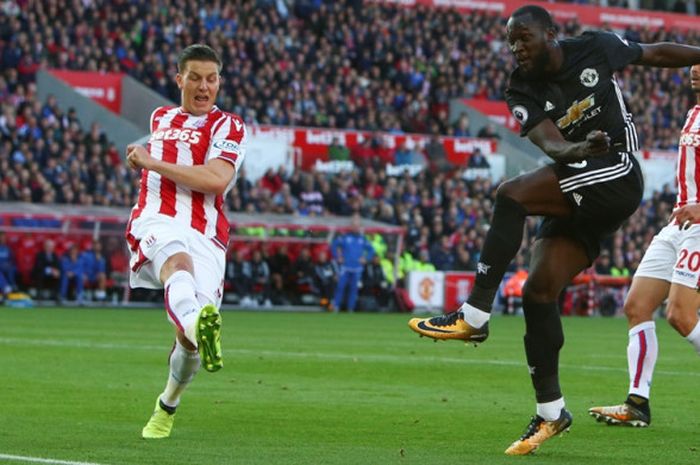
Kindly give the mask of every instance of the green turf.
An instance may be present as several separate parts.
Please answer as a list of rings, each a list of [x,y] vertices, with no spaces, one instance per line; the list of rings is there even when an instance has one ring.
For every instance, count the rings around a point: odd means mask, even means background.
[[[700,464],[700,361],[692,349],[663,322],[659,322],[660,355],[653,393],[653,425],[647,429],[611,427],[594,422],[586,413],[588,406],[621,402],[626,392],[626,322],[620,319],[564,319],[567,342],[562,353],[562,383],[568,405],[575,417],[571,433],[546,443],[535,457],[504,457],[503,450],[522,433],[535,407],[522,349],[523,319],[495,317],[489,341],[477,348],[453,342],[435,344],[408,331],[406,315],[223,313],[224,369],[214,374],[201,371],[183,399],[170,440],[143,441],[139,434],[167,377],[166,359],[173,337],[164,313],[156,310],[27,309],[0,308],[0,453],[114,465],[251,464],[467,464],[521,463],[592,464]]]

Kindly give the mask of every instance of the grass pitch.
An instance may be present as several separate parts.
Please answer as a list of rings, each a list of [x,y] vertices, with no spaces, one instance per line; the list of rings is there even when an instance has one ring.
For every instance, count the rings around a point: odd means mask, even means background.
[[[571,433],[547,442],[534,457],[506,457],[502,451],[523,432],[534,410],[534,398],[524,358],[522,318],[494,317],[490,339],[478,348],[453,342],[437,343],[419,338],[407,329],[407,315],[363,314],[346,315],[233,312],[224,313],[224,369],[213,374],[201,371],[182,399],[171,439],[145,442],[139,435],[165,382],[172,333],[163,311],[122,309],[0,309],[0,465],[30,462],[10,459],[9,455],[28,457],[112,465],[253,464],[495,464],[499,463],[576,464],[700,464],[700,360],[691,347],[662,321],[658,322],[660,353],[652,396],[652,427],[645,429],[612,427],[597,423],[585,413],[589,406],[622,402],[627,390],[626,349],[626,323],[623,319],[565,318],[566,342],[561,355],[561,378],[567,405],[575,416]]]

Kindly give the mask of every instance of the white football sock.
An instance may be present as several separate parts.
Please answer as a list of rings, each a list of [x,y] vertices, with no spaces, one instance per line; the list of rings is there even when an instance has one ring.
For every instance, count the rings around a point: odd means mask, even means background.
[[[192,352],[186,349],[176,337],[175,345],[171,353],[169,362],[170,370],[168,381],[164,391],[159,398],[164,404],[170,407],[177,407],[182,393],[198,371],[200,366],[200,357],[197,351]]]
[[[564,398],[562,397],[558,399],[550,402],[542,403],[537,403],[537,415],[543,418],[547,421],[553,421],[559,419],[562,410],[565,406]]]
[[[694,347],[700,355],[700,322],[699,320],[694,328],[686,338]]]
[[[459,311],[463,314],[464,321],[474,328],[481,328],[484,324],[488,322],[490,318],[490,313],[485,312],[465,302],[461,307]]]
[[[630,383],[629,388],[629,393],[649,399],[653,373],[658,354],[658,345],[654,321],[648,321],[638,324],[629,330],[629,341],[627,349],[628,367]]]
[[[170,320],[178,329],[184,333],[191,343],[197,346],[196,335],[196,325],[200,309],[201,309],[196,296],[195,281],[193,275],[183,269],[172,274],[169,279],[165,282],[165,306]]]

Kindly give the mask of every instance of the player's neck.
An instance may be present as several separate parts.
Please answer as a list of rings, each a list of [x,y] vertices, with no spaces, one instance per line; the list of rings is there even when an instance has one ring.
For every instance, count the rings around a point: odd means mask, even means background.
[[[564,56],[563,51],[558,42],[559,41],[554,40],[548,48],[549,58],[549,62],[546,68],[546,72],[549,74],[554,74],[558,72],[561,68],[563,64],[564,60]]]

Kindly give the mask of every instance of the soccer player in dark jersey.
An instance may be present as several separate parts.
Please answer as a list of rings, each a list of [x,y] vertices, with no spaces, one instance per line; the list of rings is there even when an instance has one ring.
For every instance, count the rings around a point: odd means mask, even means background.
[[[629,64],[663,67],[682,67],[700,63],[700,48],[670,43],[640,44],[629,42],[610,32],[587,32],[576,38],[557,40],[557,32],[549,13],[541,7],[528,5],[514,11],[506,26],[507,40],[519,66],[511,74],[506,96],[510,110],[522,127],[521,134],[525,135],[552,159],[553,163],[503,183],[498,189],[491,225],[478,263],[476,282],[468,301],[457,311],[440,317],[410,320],[409,325],[417,333],[437,339],[455,339],[478,343],[488,337],[488,322],[494,297],[508,265],[520,248],[525,218],[529,215],[545,216],[532,252],[529,277],[522,292],[526,327],[525,351],[537,402],[537,413],[522,436],[505,451],[510,455],[530,454],[543,442],[569,428],[573,418],[566,408],[559,384],[558,359],[564,340],[557,301],[560,292],[579,272],[590,266],[599,253],[601,240],[616,230],[636,209],[642,197],[643,180],[639,165],[633,154],[638,148],[635,127],[613,74]]]

